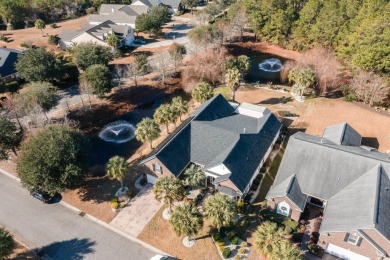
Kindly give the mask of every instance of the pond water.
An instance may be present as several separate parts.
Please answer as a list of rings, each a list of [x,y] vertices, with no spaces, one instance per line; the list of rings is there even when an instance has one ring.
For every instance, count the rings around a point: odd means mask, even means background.
[[[263,54],[252,54],[250,57],[251,64],[246,79],[250,82],[256,82],[258,81],[264,83],[270,82],[276,83],[280,83],[280,74],[283,67],[284,59],[279,57],[267,54]]]
[[[159,99],[150,106],[146,108],[142,108],[136,109],[117,118],[117,119],[103,127],[101,131],[97,134],[88,136],[90,143],[90,167],[94,169],[92,171],[94,176],[104,176],[104,167],[110,158],[117,155],[128,158],[134,154],[134,152],[143,144],[134,138],[135,126],[145,117],[152,117],[155,109],[162,103],[162,99]]]

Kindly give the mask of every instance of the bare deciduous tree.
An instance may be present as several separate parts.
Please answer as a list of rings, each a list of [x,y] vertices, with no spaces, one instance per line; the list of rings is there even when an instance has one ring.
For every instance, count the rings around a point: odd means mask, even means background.
[[[142,75],[143,73],[139,70],[138,66],[134,63],[132,63],[127,65],[125,70],[126,72],[126,76],[130,78],[133,78],[134,83],[137,88],[138,85],[138,77]]]
[[[388,97],[390,92],[390,88],[385,79],[378,75],[372,72],[368,72],[361,69],[352,79],[350,83],[350,86],[354,91],[359,99],[361,100],[366,104],[372,106],[376,103],[381,103]]]
[[[172,64],[169,54],[167,51],[163,52],[153,56],[151,63],[152,68],[153,68],[161,73],[163,86],[164,84],[165,86],[165,80],[167,72]]]
[[[94,91],[93,86],[86,80],[84,79],[80,81],[79,88],[80,94],[86,94],[88,97],[89,104],[89,108],[93,107],[92,106],[91,97],[92,96]],[[82,97],[82,95],[80,95],[80,98],[82,102],[83,108],[84,106],[84,101]]]

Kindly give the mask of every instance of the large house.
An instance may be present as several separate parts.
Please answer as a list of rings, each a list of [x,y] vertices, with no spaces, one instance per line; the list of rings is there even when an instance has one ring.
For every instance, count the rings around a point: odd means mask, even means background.
[[[135,30],[135,23],[136,17],[140,15],[149,11],[150,7],[146,5],[133,5],[107,4],[102,4],[99,11],[99,14],[93,14],[89,15],[89,24],[93,25],[97,25],[109,20],[119,25],[125,25],[130,26]]]
[[[180,178],[183,172],[192,164],[202,167],[207,178],[207,183],[215,186],[216,190],[235,198],[241,198],[247,194],[253,181],[258,174],[261,167],[269,155],[279,136],[282,125],[274,115],[267,108],[246,103],[238,104],[228,102],[221,94],[204,103],[149,155],[140,164],[145,166],[145,172],[150,183],[154,183],[157,178],[164,176],[173,176]]]
[[[300,133],[293,134],[290,139],[274,183],[267,195],[268,207],[279,213],[298,221],[307,205],[322,208],[323,214],[318,245],[324,248],[326,252],[343,259],[387,259],[390,255],[390,159],[388,154],[378,152],[376,149],[361,145],[362,136],[347,123],[327,127],[321,137]]]
[[[167,6],[169,11],[173,14],[176,13],[182,9],[181,0],[136,0],[130,5],[143,6],[147,6],[151,8],[155,6],[162,5],[163,5]]]
[[[124,45],[131,45],[134,40],[134,30],[130,26],[126,25],[119,25],[109,20],[104,22],[97,25],[86,25],[83,29],[79,30],[64,30],[60,32],[59,37],[60,38],[59,43],[62,49],[65,49],[74,44],[89,42],[95,43],[104,46],[108,46],[106,40],[108,35],[113,34],[119,37],[120,43],[117,47],[120,47]]]
[[[0,48],[0,81],[7,82],[9,82],[17,80],[18,76],[15,68],[15,64],[17,60],[18,55],[22,53],[22,52],[17,50],[6,48]]]

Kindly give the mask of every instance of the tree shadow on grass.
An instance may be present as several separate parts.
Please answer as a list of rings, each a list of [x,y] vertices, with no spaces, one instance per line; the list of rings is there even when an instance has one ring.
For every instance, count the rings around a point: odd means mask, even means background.
[[[261,104],[265,105],[270,104],[268,105],[275,104],[281,104],[279,103],[285,104],[292,101],[292,98],[290,97],[286,97],[284,96],[280,98],[270,98],[262,101],[257,104],[263,105]]]
[[[95,250],[93,248],[97,243],[87,238],[82,239],[74,238],[69,240],[57,242],[52,243],[41,248],[35,250],[40,257],[47,255],[53,259],[71,260],[75,260],[84,259],[86,255],[94,252]]]
[[[157,99],[164,96],[164,89],[157,88],[147,85],[139,85],[136,87],[132,87],[120,89],[116,91],[106,98],[110,101],[115,103],[119,102],[123,102],[127,104],[136,105],[144,105],[152,103]]]

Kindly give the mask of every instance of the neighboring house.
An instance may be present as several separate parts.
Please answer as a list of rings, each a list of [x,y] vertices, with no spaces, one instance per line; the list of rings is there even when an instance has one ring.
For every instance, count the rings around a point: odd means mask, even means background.
[[[343,259],[388,259],[390,252],[390,159],[388,154],[380,153],[375,149],[361,145],[361,135],[346,123],[326,127],[322,137],[309,135],[301,132],[295,134],[290,138],[275,181],[267,195],[268,207],[279,213],[298,221],[307,204],[323,211],[323,215],[318,245],[324,248],[326,252]]]
[[[181,0],[136,0],[130,5],[133,6],[147,6],[151,8],[162,4],[167,6],[171,14],[177,13],[177,12],[182,10]]]
[[[145,172],[150,183],[154,183],[157,178],[164,176],[174,176],[180,178],[189,165],[194,164],[202,167],[207,178],[207,184],[212,184],[220,192],[236,198],[242,198],[247,194],[254,179],[259,173],[261,167],[269,155],[279,136],[282,125],[274,115],[266,108],[246,103],[238,104],[228,102],[221,94],[204,103],[154,150],[140,164],[145,166]]]
[[[0,77],[1,81],[6,82],[11,82],[17,80],[18,76],[15,68],[15,64],[17,60],[18,55],[22,53],[21,51],[12,49],[4,48],[0,48]]]
[[[119,25],[124,25],[131,26],[134,30],[135,24],[136,17],[140,15],[149,11],[150,7],[145,5],[131,5],[109,4],[102,4],[99,11],[99,14],[93,14],[89,15],[89,24],[93,25],[97,25],[109,20]]]
[[[125,45],[131,45],[134,40],[134,31],[130,26],[126,25],[118,25],[111,21],[108,20],[98,25],[89,25],[80,30],[64,30],[60,32],[59,36],[60,40],[59,41],[61,48],[65,49],[74,44],[89,42],[95,43],[104,46],[109,46],[106,42],[107,36],[113,33],[120,39],[120,43],[118,47]]]

